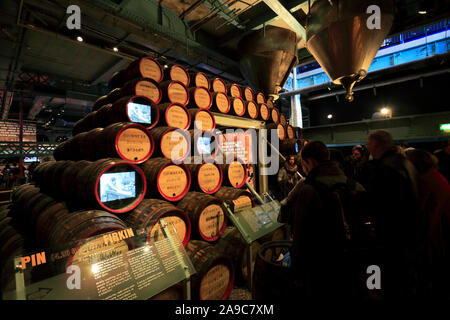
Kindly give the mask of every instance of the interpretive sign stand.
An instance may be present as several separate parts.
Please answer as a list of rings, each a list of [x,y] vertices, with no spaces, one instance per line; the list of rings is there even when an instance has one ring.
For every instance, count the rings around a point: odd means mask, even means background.
[[[149,229],[128,229],[108,233],[86,239],[67,249],[56,252],[49,251],[14,259],[14,271],[15,289],[3,293],[3,299],[8,300],[24,299],[33,300],[124,300],[147,299],[180,282],[184,284],[184,298],[190,301],[190,277],[196,272],[180,240],[172,223],[167,223],[161,218],[159,222],[163,236],[156,241],[150,241]],[[36,281],[32,279],[37,275],[42,280]]]
[[[278,201],[274,200],[267,195],[270,200],[268,203],[262,203],[263,201],[261,197],[252,188],[247,185],[252,193],[254,193],[256,197],[262,204],[262,205],[247,209],[237,212],[233,212],[225,202],[224,205],[227,210],[228,216],[236,227],[247,244],[248,282],[249,289],[251,290],[252,286],[252,278],[253,274],[252,265],[253,264],[252,257],[252,243],[257,240],[274,231],[284,225],[284,224],[277,222],[277,220],[281,207]]]

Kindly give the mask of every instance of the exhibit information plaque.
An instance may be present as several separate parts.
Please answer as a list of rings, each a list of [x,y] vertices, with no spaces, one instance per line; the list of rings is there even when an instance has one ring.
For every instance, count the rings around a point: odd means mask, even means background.
[[[44,251],[38,254],[15,258],[15,272],[11,279],[15,279],[11,284],[11,290],[3,292],[3,298],[9,300],[15,299],[40,300],[124,300],[147,299],[170,287],[190,277],[195,270],[180,240],[168,232],[172,225],[167,225],[163,237],[154,242],[149,236],[149,230],[143,229],[128,229],[109,233],[90,238],[57,252]]]
[[[246,241],[249,244],[284,225],[276,221],[280,211],[280,205],[278,201],[274,200],[265,204],[234,213],[229,211],[229,216],[240,232]]]

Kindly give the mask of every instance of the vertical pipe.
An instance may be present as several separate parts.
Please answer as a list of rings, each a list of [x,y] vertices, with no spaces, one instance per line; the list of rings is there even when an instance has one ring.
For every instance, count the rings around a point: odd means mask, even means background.
[[[19,125],[19,153],[20,151],[19,158],[19,181],[20,179],[21,181],[24,176],[23,159],[23,95],[22,93],[20,100]]]

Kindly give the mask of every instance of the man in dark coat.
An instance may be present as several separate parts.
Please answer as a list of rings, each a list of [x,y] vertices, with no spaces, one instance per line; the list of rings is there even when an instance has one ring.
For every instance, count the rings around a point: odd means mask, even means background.
[[[378,239],[383,246],[382,257],[384,262],[381,268],[382,287],[386,299],[395,299],[411,297],[416,289],[415,277],[417,277],[417,264],[420,260],[421,256],[420,246],[423,244],[424,232],[421,219],[420,206],[418,195],[418,176],[413,164],[405,158],[398,148],[393,145],[391,134],[384,130],[377,130],[370,133],[367,138],[367,147],[374,160],[374,167],[368,179],[367,189],[369,202],[368,206],[375,224]]]
[[[292,204],[291,214],[286,217],[287,222],[292,225],[293,240],[292,257],[292,269],[296,285],[301,296],[316,298],[327,298],[334,299],[340,297],[345,287],[343,260],[343,234],[344,226],[341,218],[334,210],[330,210],[320,193],[314,185],[316,181],[328,187],[341,183],[347,183],[347,178],[336,162],[330,161],[330,153],[326,146],[320,141],[312,141],[304,147],[301,154],[303,170],[307,175],[306,181],[298,185]],[[355,185],[360,190],[364,189],[359,185]]]

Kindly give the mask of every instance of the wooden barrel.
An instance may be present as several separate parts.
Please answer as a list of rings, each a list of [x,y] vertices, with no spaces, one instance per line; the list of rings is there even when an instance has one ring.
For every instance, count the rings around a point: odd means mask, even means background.
[[[186,213],[167,201],[156,199],[144,199],[127,217],[125,221],[128,226],[147,228],[149,233],[148,238],[149,244],[165,238],[163,233],[161,224],[159,223],[161,218],[168,225],[168,229],[172,236],[178,237],[185,247],[186,246],[190,238],[191,227],[189,218]]]
[[[210,109],[208,110],[215,112],[219,112],[224,114],[228,114],[230,112],[231,106],[231,102],[229,98],[225,93],[221,92],[214,92],[212,95],[212,104]]]
[[[287,135],[285,127],[280,124],[281,123],[277,124],[271,123],[266,126],[266,127],[268,131],[267,133],[269,138],[270,137],[272,136],[272,130],[277,130],[278,134],[278,137],[280,141],[285,140],[287,137]]]
[[[125,79],[126,79],[125,75],[126,71],[125,69],[121,70],[120,70],[114,73],[113,74],[108,82],[108,87],[109,91],[111,91],[117,88],[121,88],[126,81]]]
[[[238,85],[234,83],[230,85],[227,88],[230,93],[231,98],[232,97],[236,97],[243,98],[242,91],[239,85]]]
[[[246,101],[255,101],[255,94],[252,88],[248,87],[245,87],[244,92],[244,97]]]
[[[183,287],[182,283],[180,282],[151,297],[149,300],[184,300]]]
[[[258,92],[256,98],[257,103],[259,104],[266,103],[266,100],[264,94],[260,92]]]
[[[197,87],[203,87],[209,90],[210,90],[210,81],[208,77],[203,73],[201,72],[197,72],[199,73],[190,73],[190,78],[193,79],[194,79],[194,83],[191,85],[195,85]]]
[[[81,134],[71,139],[77,139],[79,136],[81,141],[75,146],[70,144],[70,142],[61,144],[55,149],[63,149],[59,152],[58,160],[66,159],[73,159],[78,160],[77,156],[81,156],[82,159],[94,161],[98,159],[107,158],[120,158],[133,163],[142,163],[151,157],[154,149],[154,143],[153,138],[146,128],[136,123],[129,123],[123,122],[110,125],[103,129],[101,128],[94,129],[88,132],[84,136]]]
[[[230,207],[233,212],[236,212],[251,208],[254,206],[254,202],[252,194],[246,190],[242,189],[237,189],[232,187],[222,186],[214,195],[214,196],[225,201]]]
[[[17,201],[17,199],[20,195],[22,193],[28,189],[28,188],[33,187],[35,188],[35,186],[30,183],[26,183],[26,184],[21,185],[12,190],[11,195],[11,200],[13,203]]]
[[[222,205],[222,200],[207,194],[199,192],[192,191],[187,193],[185,197],[176,206],[188,214],[191,221],[192,229],[192,238],[197,239],[202,239],[206,241],[216,241],[223,232],[226,227],[226,217],[224,209]]]
[[[212,80],[212,91],[215,92],[221,92],[225,94],[227,94],[227,86],[225,82],[221,79],[220,78],[216,78]]]
[[[230,258],[217,251],[215,247],[203,241],[191,240],[187,245],[186,250],[197,272],[192,278],[193,298],[201,300],[226,300],[229,296],[233,287],[234,281],[234,269],[233,264]]]
[[[296,137],[295,129],[291,125],[287,125],[286,129],[287,133],[287,138],[290,139],[295,139]]]
[[[100,97],[94,102],[92,109],[92,111],[95,111],[99,109],[104,105],[105,105],[112,102],[109,102],[109,98],[108,95],[104,95]]]
[[[195,108],[196,109],[189,109],[190,114],[192,119],[190,129],[196,129],[202,131],[210,131],[215,129],[215,119],[213,114],[208,110]]]
[[[209,109],[211,109],[210,108],[212,104],[212,97],[208,89],[207,89],[203,87],[192,87],[188,89],[189,91],[190,100],[186,107],[190,108]]]
[[[237,228],[233,227],[227,227],[215,247],[218,252],[220,252],[226,256],[230,257],[233,262],[236,276],[235,279],[235,283],[239,285],[244,285],[248,278],[248,245],[242,237]],[[252,264],[251,266],[254,271],[254,264],[255,258],[259,249],[261,245],[256,241],[251,244],[252,254]]]
[[[193,157],[199,157],[206,160],[210,160],[214,159],[217,155],[219,151],[219,146],[220,140],[218,135],[214,131],[209,131],[201,132],[194,130],[189,130],[191,138],[191,144],[193,152]]]
[[[260,119],[265,121],[269,121],[271,116],[270,110],[266,104],[262,103],[263,104],[259,104],[259,117]]]
[[[107,124],[100,126],[105,127],[108,125],[119,122],[131,122],[140,124],[148,128],[153,128],[158,123],[159,117],[159,111],[154,103],[149,99],[143,96],[129,96],[120,99],[114,103],[106,113]]]
[[[223,183],[224,186],[231,186],[235,188],[241,188],[245,183],[247,176],[246,170],[243,161],[239,159],[236,159],[230,163],[222,164],[223,176],[224,176]]]
[[[183,66],[179,65],[174,65],[164,70],[164,79],[168,80],[177,81],[181,82],[185,87],[189,87],[190,81],[190,76],[189,74]]]
[[[78,200],[82,203],[93,205],[95,204],[108,211],[115,213],[124,213],[132,210],[143,200],[147,187],[146,180],[144,174],[140,168],[133,164],[120,159],[107,158],[95,161],[86,167],[80,170],[76,177],[75,182],[77,192]]]
[[[81,160],[76,162],[69,166],[63,171],[60,182],[59,187],[64,195],[63,199],[69,203],[72,204],[77,202],[77,198],[75,193],[73,191],[76,181],[78,173],[84,168],[91,164],[91,162],[85,160]]]
[[[191,140],[189,134],[185,131],[176,128],[170,127],[158,127],[150,130],[150,134],[153,136],[155,143],[155,156],[162,156],[173,161],[180,161],[186,158],[190,154],[191,146],[190,142]]]
[[[57,222],[64,216],[69,215],[69,210],[67,207],[65,202],[54,202],[49,205],[43,209],[36,219],[33,225],[35,230],[34,231],[34,235],[37,242],[41,248],[50,248],[49,238],[51,231],[54,227]]]
[[[271,109],[275,107],[273,100],[273,98],[271,97],[269,97],[266,102],[266,103],[270,110]]]
[[[222,183],[223,175],[221,166],[213,162],[207,162],[203,161],[199,164],[196,163],[192,156],[190,164],[186,164],[186,167],[189,169],[192,181],[191,186],[191,191],[199,191],[203,192],[207,194],[213,194],[218,191]]]
[[[25,243],[25,239],[19,234],[16,232],[8,238],[1,242],[0,247],[0,288],[2,292],[12,291],[16,289],[15,273],[14,264],[14,258],[19,257],[26,255],[26,252],[24,247]],[[25,281],[29,282],[29,273],[25,271],[24,275]]]
[[[292,155],[296,155],[301,150],[302,146],[301,140],[299,139],[286,139],[280,142],[280,153],[286,156]]]
[[[191,117],[189,112],[186,107],[179,104],[163,103],[165,104],[159,104],[157,107],[160,113],[160,119],[158,123],[161,126],[165,126],[172,127],[184,130],[189,128],[191,123]]]
[[[91,238],[98,235],[105,234],[114,231],[118,231],[127,229],[126,225],[123,221],[113,214],[99,210],[75,211],[61,217],[50,231],[48,237],[51,248],[75,248],[74,252],[69,256],[67,265],[74,264],[78,264],[83,261],[87,261],[93,264],[103,256],[113,253],[118,254],[128,251],[129,246],[126,240],[112,239],[112,237],[107,241],[102,237]]]
[[[31,206],[30,206],[28,222],[30,227],[33,229],[39,217],[48,207],[53,205],[57,203],[56,199],[52,197],[42,193],[40,193],[40,196],[36,202]],[[29,231],[33,231],[35,230],[31,230]],[[34,236],[34,231],[33,234]]]
[[[97,117],[97,111],[93,111],[81,119],[76,122],[72,130],[73,137],[83,132],[85,132],[91,130],[91,129],[96,127],[95,121]],[[100,109],[104,108],[108,105],[103,105]],[[111,107],[110,103],[109,107]]]
[[[185,106],[187,105],[190,99],[189,92],[186,86],[182,83],[178,81],[167,80],[159,84],[162,91],[162,96],[161,103],[165,103],[167,102],[179,104]]]
[[[277,108],[273,108],[271,109],[270,110],[270,120],[272,123],[279,124],[280,122],[280,113],[278,109]]]
[[[153,158],[140,165],[144,173],[148,184],[148,185],[153,187],[147,189],[147,197],[156,198],[161,198],[170,201],[178,201],[184,197],[188,193],[191,183],[191,179],[190,172],[184,164],[177,165],[168,159],[164,158]]]
[[[151,79],[147,78],[137,78],[139,79],[134,79],[127,82],[124,86],[118,93],[118,98],[126,96],[141,96],[145,97],[149,99],[156,104],[160,102],[162,98],[162,94],[161,90],[158,86],[157,82]],[[108,103],[114,103],[117,99],[113,100],[112,97]]]
[[[280,250],[290,251],[292,247],[292,242],[288,241],[276,241],[272,242],[268,242],[262,245],[256,257],[253,278],[252,298],[256,300],[270,300],[274,299],[279,300],[290,299],[293,297],[294,289],[293,281],[290,268],[277,261],[279,257]]]
[[[162,82],[164,75],[163,70],[161,66],[155,59],[148,57],[144,57],[134,61],[130,63],[123,73],[121,81],[119,82],[119,86],[120,86],[129,80],[137,78],[148,78],[152,79],[158,83]]]
[[[246,116],[252,119],[258,119],[259,117],[259,109],[257,104],[253,101],[247,101],[246,104]]]
[[[282,113],[280,113],[280,119],[279,117],[280,124],[281,124],[286,127],[288,126],[288,124],[286,116]]]
[[[243,99],[239,97],[234,97],[230,99],[231,101],[231,110],[230,114],[241,117],[242,116],[244,116],[246,112],[246,107],[245,103]]]

